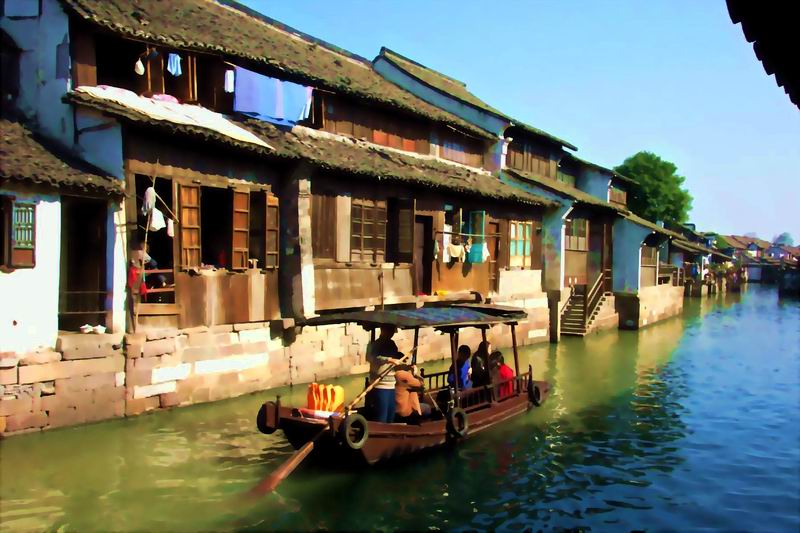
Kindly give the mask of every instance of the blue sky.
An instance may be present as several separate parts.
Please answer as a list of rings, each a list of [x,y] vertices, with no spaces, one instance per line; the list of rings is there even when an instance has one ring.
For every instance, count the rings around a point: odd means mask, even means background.
[[[301,0],[281,1],[247,0],[243,3],[291,26],[372,60],[383,45],[466,83],[471,92],[510,115],[572,142],[579,148],[577,156],[611,167],[640,150],[649,150],[676,164],[695,200],[691,218],[700,229],[739,234],[754,232],[768,240],[781,231],[789,231],[800,245],[800,112],[763,69],[738,25],[732,25],[723,0],[601,1],[566,0],[489,2],[464,0],[432,1]]]

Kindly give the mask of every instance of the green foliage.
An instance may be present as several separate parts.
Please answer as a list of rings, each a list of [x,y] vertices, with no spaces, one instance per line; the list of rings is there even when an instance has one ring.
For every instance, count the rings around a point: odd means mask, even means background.
[[[773,239],[773,244],[778,245],[794,246],[794,241],[792,236],[788,232],[784,232],[779,235]]]
[[[677,225],[687,221],[692,202],[692,197],[688,191],[680,186],[686,181],[683,176],[677,175],[677,166],[650,152],[642,151],[628,158],[614,170],[635,180],[637,185],[628,197],[628,207],[636,214],[652,221],[663,221],[667,224]]]

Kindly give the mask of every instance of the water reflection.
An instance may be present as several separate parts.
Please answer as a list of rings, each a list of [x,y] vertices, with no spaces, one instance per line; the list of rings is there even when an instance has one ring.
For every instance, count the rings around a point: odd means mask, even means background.
[[[686,300],[685,315],[635,332],[610,332],[522,350],[520,363],[533,365],[535,376],[553,383],[552,395],[543,407],[479,435],[450,452],[432,453],[374,469],[350,471],[330,465],[304,465],[276,493],[252,503],[238,497],[292,452],[280,433],[266,437],[254,431],[253,416],[264,394],[125,420],[0,441],[0,530],[64,529],[87,531],[119,529],[142,531],[296,529],[500,529],[566,527],[605,529],[695,529],[702,525],[725,529],[765,529],[764,515],[771,530],[798,529],[800,450],[800,303],[778,303],[773,291],[756,287],[745,294]],[[304,389],[280,389],[284,402],[304,402]],[[364,385],[360,376],[340,380],[350,395]],[[430,369],[444,369],[448,363],[425,364]]]

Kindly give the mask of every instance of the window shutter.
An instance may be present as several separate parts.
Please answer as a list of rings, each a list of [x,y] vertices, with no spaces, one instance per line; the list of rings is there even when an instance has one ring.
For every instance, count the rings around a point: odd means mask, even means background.
[[[388,261],[399,263],[413,263],[414,241],[414,227],[415,201],[412,199],[403,199],[391,198],[388,202],[388,236],[387,245],[389,252],[388,257]]]
[[[277,268],[279,264],[280,228],[279,211],[279,201],[277,197],[271,193],[267,195],[266,222],[266,267],[271,268]]]
[[[335,257],[337,261],[346,263],[351,261],[351,196],[341,195],[336,197],[336,206],[335,210],[336,216],[336,235],[335,244],[336,250]]]
[[[244,269],[248,268],[249,250],[249,191],[233,191],[232,236],[232,260],[231,265],[232,269]]]
[[[200,211],[200,187],[193,185],[179,185],[180,208],[181,214],[180,234],[181,238],[180,244],[181,248],[181,266],[184,268],[195,268],[200,266],[201,246]]]
[[[35,242],[36,226],[35,222],[36,214],[36,208],[35,204],[14,202],[11,212],[10,267],[15,268],[31,268],[35,267]]]
[[[485,240],[485,223],[486,215],[485,211],[471,211],[469,215],[467,232],[471,234],[472,244],[469,253],[469,262],[476,263],[483,262],[483,244]]]

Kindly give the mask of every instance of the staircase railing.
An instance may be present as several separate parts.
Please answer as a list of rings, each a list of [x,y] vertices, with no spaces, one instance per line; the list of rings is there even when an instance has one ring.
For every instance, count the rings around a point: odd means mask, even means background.
[[[603,294],[603,289],[605,276],[603,272],[600,272],[597,277],[590,290],[587,292],[584,305],[584,313],[583,322],[585,328],[588,324],[588,321],[598,304]]]

